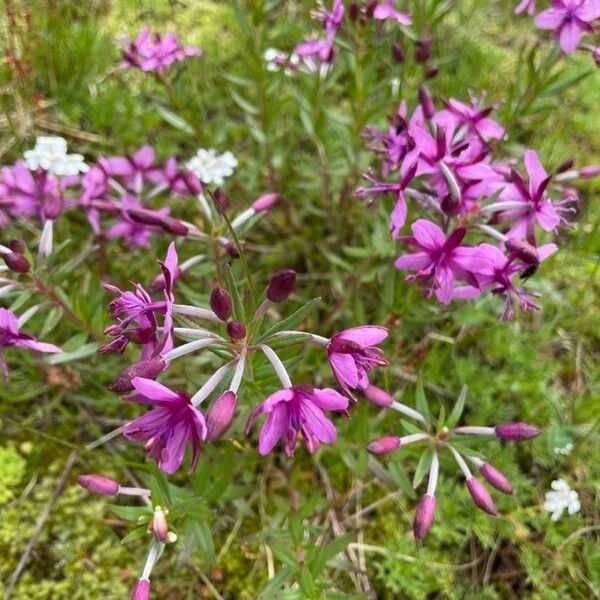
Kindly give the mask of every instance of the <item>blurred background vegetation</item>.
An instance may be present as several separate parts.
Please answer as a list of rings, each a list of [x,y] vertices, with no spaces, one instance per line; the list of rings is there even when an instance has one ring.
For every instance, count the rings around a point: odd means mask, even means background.
[[[339,442],[311,457],[299,451],[293,462],[277,455],[258,460],[253,440],[238,439],[207,448],[190,485],[202,499],[175,552],[161,559],[153,579],[155,598],[256,598],[267,584],[270,567],[278,574],[297,565],[297,545],[314,546],[324,531],[349,532],[364,550],[349,547],[365,573],[353,573],[350,554],[329,562],[317,578],[282,592],[267,587],[263,598],[342,597],[415,598],[600,598],[599,494],[600,316],[598,309],[600,245],[599,181],[585,181],[577,224],[559,237],[560,252],[545,263],[529,284],[542,294],[543,313],[520,315],[511,323],[497,322],[498,300],[491,297],[446,307],[424,300],[391,265],[400,248],[388,237],[386,203],[367,209],[352,193],[373,158],[363,147],[360,132],[367,123],[382,127],[402,97],[413,107],[423,70],[413,61],[414,41],[404,35],[408,61],[402,66],[393,61],[389,46],[402,36],[393,28],[377,38],[368,29],[357,31],[328,79],[266,72],[262,52],[272,46],[288,51],[317,25],[310,19],[312,0],[87,0],[5,0],[1,19],[4,62],[0,69],[0,157],[9,165],[42,134],[61,135],[88,158],[130,151],[144,143],[153,143],[159,156],[190,157],[199,146],[232,150],[241,163],[225,188],[233,203],[242,208],[263,191],[279,191],[285,202],[262,221],[252,241],[271,247],[269,254],[248,256],[257,279],[263,283],[275,268],[292,267],[300,273],[295,302],[321,295],[325,300],[307,325],[325,335],[361,322],[386,324],[393,331],[385,349],[393,364],[377,382],[412,402],[416,373],[422,373],[431,407],[450,406],[464,383],[469,388],[465,421],[483,425],[516,418],[544,426],[545,434],[526,446],[492,444],[490,458],[514,483],[516,498],[499,498],[500,517],[492,520],[473,508],[463,487],[451,475],[442,476],[437,522],[422,548],[416,547],[410,531],[416,496],[407,477],[417,463],[410,449],[379,464],[364,453],[365,441],[396,428],[398,422],[361,402],[348,422],[339,421]],[[32,330],[73,351],[88,343],[92,351],[69,363],[52,365],[26,353],[7,352],[12,378],[0,391],[0,590],[3,594],[72,450],[78,456],[12,597],[20,600],[126,598],[146,549],[144,543],[120,544],[130,525],[109,509],[109,503],[75,488],[74,475],[85,470],[125,478],[152,471],[138,448],[119,440],[91,453],[82,446],[138,412],[105,389],[124,361],[93,353],[108,322],[102,270],[92,259],[55,281],[89,331],[83,334],[58,311],[34,317]],[[579,166],[600,163],[600,75],[587,54],[565,59],[558,80],[537,90],[527,68],[547,51],[529,17],[514,18],[510,0],[430,0],[403,3],[415,16],[414,37],[433,32],[433,63],[440,65],[439,75],[427,83],[436,97],[466,98],[468,90],[486,93],[510,135],[508,150],[518,157],[525,146],[536,148],[549,171],[570,158]],[[118,36],[135,35],[145,23],[161,31],[176,31],[184,45],[203,46],[206,55],[177,69],[172,88],[180,104],[174,107],[162,84],[150,75],[119,70]],[[154,246],[155,257],[114,244],[107,252],[113,281],[150,281],[169,241],[161,238]],[[582,512],[553,524],[541,506],[551,480],[565,477],[581,495]],[[70,241],[54,260],[74,257],[86,244],[83,223],[74,219],[60,224],[58,238]],[[174,369],[170,383],[191,389],[211,367],[205,358]],[[331,380],[321,354],[306,347],[302,369],[322,384]],[[206,299],[211,280],[200,270],[184,281],[184,292]],[[175,213],[192,215],[195,207],[178,203]],[[554,452],[569,443],[575,447],[568,456]],[[257,389],[245,407],[257,402],[262,390]],[[180,472],[174,483],[185,485],[188,477]],[[294,523],[301,523],[302,534],[297,541]],[[399,77],[399,92],[390,83]]]

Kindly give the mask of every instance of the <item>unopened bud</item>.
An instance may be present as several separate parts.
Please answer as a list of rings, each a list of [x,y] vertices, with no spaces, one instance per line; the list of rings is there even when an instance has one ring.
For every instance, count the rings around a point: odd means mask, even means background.
[[[489,514],[495,516],[497,515],[497,510],[493,501],[489,493],[481,482],[472,476],[466,483],[470,494],[477,507]]]
[[[25,273],[29,271],[30,267],[29,262],[23,254],[15,252],[11,252],[13,253],[3,255],[3,259],[10,270],[17,273]]]
[[[452,194],[447,194],[442,200],[440,207],[444,213],[448,216],[455,216],[460,213],[461,205],[460,199]]]
[[[229,206],[229,200],[226,194],[221,188],[217,188],[214,193],[214,197],[215,203],[217,208],[220,213],[225,213]]]
[[[226,328],[228,334],[232,341],[237,341],[242,339],[246,337],[246,328],[244,322],[240,320],[233,320],[228,322]]]
[[[401,64],[405,62],[406,55],[404,47],[401,42],[396,42],[392,45],[391,50],[393,59],[398,63]]]
[[[527,264],[534,265],[539,265],[539,257],[535,247],[525,241],[514,238],[509,238],[505,244],[507,250],[513,253],[522,261]]]
[[[419,88],[419,102],[423,111],[424,117],[427,119],[431,119],[435,114],[435,105],[431,94],[426,86],[422,85]]]
[[[274,303],[278,303],[282,302],[288,298],[294,290],[296,279],[296,272],[290,269],[284,269],[275,273],[270,280],[267,288],[266,295],[269,300]]]
[[[146,579],[138,579],[132,591],[131,600],[149,600],[150,585],[150,581]]]
[[[168,534],[168,525],[165,512],[161,506],[156,506],[154,510],[153,516],[148,525],[148,531],[153,533],[157,539],[164,543],[167,542]]]
[[[227,430],[231,424],[234,416],[237,404],[237,397],[235,393],[229,390],[225,392],[213,402],[208,411],[206,417],[207,434],[206,441],[213,441],[221,437]]]
[[[559,165],[554,173],[559,174],[568,171],[574,166],[574,160],[571,159],[564,162],[560,165]]]
[[[279,194],[275,193],[268,193],[262,195],[253,202],[251,206],[256,212],[266,212],[276,204],[279,202],[280,198]]]
[[[355,21],[358,17],[360,13],[360,9],[357,3],[353,1],[350,5],[349,10],[349,16],[352,21]]]
[[[11,239],[8,244],[8,246],[12,251],[16,253],[23,254],[25,251],[25,245],[23,241],[19,239]]]
[[[379,438],[369,443],[367,447],[368,452],[375,455],[380,455],[389,453],[395,450],[400,447],[401,441],[400,437],[394,436],[387,436],[385,437]]]
[[[424,63],[428,61],[431,55],[431,38],[429,35],[425,35],[421,40],[416,42],[417,48],[415,53],[415,57],[416,61],[420,63]]]
[[[81,475],[77,477],[77,481],[80,486],[89,491],[96,494],[106,496],[117,494],[120,486],[116,481],[99,475],[91,474],[87,474],[85,475]]]
[[[372,0],[367,4],[365,13],[368,18],[373,18],[374,13],[376,8],[378,4],[377,0]]]
[[[508,495],[513,494],[513,488],[509,481],[503,473],[488,463],[484,463],[480,468],[480,472],[492,487]]]
[[[187,236],[189,230],[187,226],[183,223],[177,219],[173,218],[167,217],[160,224],[161,228],[166,232],[178,236]]]
[[[230,257],[235,258],[239,258],[240,254],[237,247],[235,243],[231,241],[229,241],[225,246],[226,250]]]
[[[363,392],[364,396],[371,402],[376,405],[382,407],[388,407],[392,405],[394,401],[391,395],[382,389],[373,385],[369,385]]]
[[[110,390],[116,393],[125,393],[133,390],[132,379],[135,377],[141,377],[154,380],[166,367],[165,361],[161,357],[157,357],[136,363],[122,370],[115,378],[109,386]]]
[[[425,73],[425,78],[428,79],[432,79],[436,77],[439,73],[440,69],[440,67],[436,65],[435,65],[428,68]]]
[[[217,287],[212,290],[210,301],[210,306],[219,319],[225,322],[229,319],[232,313],[232,301],[231,296],[228,291],[221,287]]]
[[[504,440],[512,440],[521,441],[531,439],[537,437],[541,432],[541,430],[534,426],[521,422],[515,423],[508,423],[496,425],[494,430],[497,437]]]
[[[418,505],[413,524],[413,530],[414,536],[417,541],[422,541],[430,530],[434,519],[436,508],[436,501],[435,497],[429,494],[425,494]]]
[[[579,169],[579,176],[583,178],[591,178],[600,175],[600,166],[587,166]]]

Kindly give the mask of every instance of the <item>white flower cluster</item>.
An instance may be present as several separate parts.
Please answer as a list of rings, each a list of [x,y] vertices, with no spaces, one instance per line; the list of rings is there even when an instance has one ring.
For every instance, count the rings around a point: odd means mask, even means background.
[[[24,153],[24,157],[28,168],[33,171],[39,168],[43,169],[57,176],[69,176],[76,175],[81,172],[88,172],[88,167],[84,161],[84,157],[79,154],[67,154],[67,144],[65,139],[61,137],[47,136],[41,136],[36,139],[36,144],[33,150],[29,150]]]
[[[566,446],[560,447],[555,447],[553,450],[555,454],[559,454],[565,456],[569,455],[575,446],[570,442],[565,445]]]
[[[213,149],[201,149],[186,163],[186,167],[200,179],[203,183],[208,184],[222,185],[225,177],[231,176],[238,162],[234,155],[229,150],[220,155]]]
[[[580,511],[580,506],[579,496],[577,492],[571,489],[567,482],[562,479],[552,481],[551,487],[554,491],[546,493],[546,500],[544,504],[544,509],[552,513],[551,520],[556,521],[560,519],[564,511],[567,510],[570,516]]]

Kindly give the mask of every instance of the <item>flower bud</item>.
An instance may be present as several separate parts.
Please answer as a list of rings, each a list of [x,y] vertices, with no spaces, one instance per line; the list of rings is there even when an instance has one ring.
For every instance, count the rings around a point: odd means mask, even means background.
[[[245,338],[246,334],[246,328],[244,322],[240,320],[234,320],[227,323],[226,329],[229,336],[233,341],[237,341]]]
[[[415,60],[420,63],[424,63],[428,61],[431,55],[431,38],[427,33],[421,40],[416,42],[417,49],[415,53]]]
[[[3,258],[7,266],[12,272],[21,273],[25,273],[29,271],[30,267],[29,262],[23,254],[16,252],[11,252],[13,253],[3,255]]]
[[[51,220],[55,220],[60,214],[62,210],[64,202],[61,194],[56,192],[47,195],[44,200],[42,208],[43,218]]]
[[[220,213],[225,213],[229,206],[229,200],[226,194],[221,188],[217,188],[214,193],[214,200],[217,208]]]
[[[367,447],[368,452],[375,455],[380,455],[389,453],[395,450],[399,447],[401,443],[401,439],[396,436],[387,436],[385,437],[379,438],[369,443]]]
[[[504,474],[490,464],[485,462],[480,468],[480,472],[492,487],[508,495],[513,494],[513,488],[509,481]]]
[[[178,219],[167,217],[160,223],[161,228],[166,232],[178,236],[187,236],[188,232],[188,227]]]
[[[117,481],[95,474],[88,474],[84,475],[77,476],[77,481],[80,486],[89,491],[96,494],[106,496],[117,494],[120,486]]]
[[[573,168],[574,164],[574,160],[570,159],[562,163],[557,168],[555,172],[555,174],[559,174],[565,172],[566,172]]]
[[[219,319],[225,322],[229,319],[232,313],[232,301],[231,296],[228,291],[221,287],[217,287],[212,290],[210,301],[210,306]]]
[[[423,540],[431,528],[435,514],[436,508],[436,500],[434,496],[427,494],[425,494],[418,505],[413,524],[413,531],[415,539],[419,542]]]
[[[433,65],[426,70],[425,74],[425,78],[428,79],[432,79],[436,77],[439,73],[440,69],[440,67],[436,65]]]
[[[266,295],[269,300],[274,303],[278,303],[282,302],[288,298],[294,290],[296,279],[296,272],[290,269],[284,269],[275,273],[270,280],[267,288]]]
[[[257,213],[266,212],[279,202],[280,198],[279,194],[275,193],[267,193],[262,195],[253,202],[251,206]]]
[[[132,591],[131,600],[149,600],[150,584],[149,580],[145,579],[138,579]]]
[[[495,516],[497,515],[497,510],[489,493],[480,481],[473,477],[472,477],[466,481],[470,495],[477,507],[489,514]]]
[[[356,2],[352,2],[350,5],[349,10],[349,16],[352,21],[355,21],[358,17],[360,13],[360,8]]]
[[[406,56],[404,46],[399,42],[395,42],[391,48],[392,56],[395,61],[400,64],[404,63]]]
[[[452,194],[447,194],[442,200],[440,207],[444,213],[448,216],[455,216],[460,213],[461,205],[460,199]]]
[[[148,525],[148,531],[153,533],[158,540],[166,544],[168,536],[168,525],[165,512],[160,505],[154,508],[154,514]]]
[[[230,257],[235,258],[239,258],[240,255],[237,247],[235,243],[231,241],[229,241],[225,246],[226,250]]]
[[[526,264],[535,265],[539,265],[539,257],[535,247],[525,241],[514,238],[509,238],[505,244],[507,250],[515,255]]]
[[[424,117],[427,119],[431,119],[435,114],[435,105],[431,94],[426,86],[422,85],[419,88],[419,102],[423,111]]]
[[[515,423],[508,423],[496,425],[494,430],[497,437],[504,440],[512,440],[521,441],[531,439],[536,437],[542,432],[537,427],[521,422]]]
[[[181,178],[191,195],[196,196],[202,193],[203,188],[201,182],[196,175],[187,170],[181,171]]]
[[[600,175],[600,166],[587,166],[579,169],[579,176],[583,178],[591,178]]]
[[[223,393],[218,399],[213,402],[208,411],[206,417],[207,434],[206,441],[213,441],[221,437],[228,429],[233,419],[237,404],[237,397],[235,393],[229,390]]]
[[[12,251],[16,253],[23,254],[25,251],[25,245],[23,241],[19,239],[11,239],[8,244],[8,246]]]
[[[368,18],[373,18],[374,13],[376,8],[378,4],[377,0],[370,0],[372,1],[367,4],[365,13]]]
[[[394,400],[386,391],[373,385],[369,385],[363,392],[364,396],[371,402],[376,405],[382,407],[387,407],[391,406]]]
[[[159,357],[155,357],[150,359],[136,363],[122,370],[113,380],[109,386],[110,390],[116,393],[124,393],[133,390],[132,379],[135,377],[141,377],[154,380],[166,367],[165,361]]]

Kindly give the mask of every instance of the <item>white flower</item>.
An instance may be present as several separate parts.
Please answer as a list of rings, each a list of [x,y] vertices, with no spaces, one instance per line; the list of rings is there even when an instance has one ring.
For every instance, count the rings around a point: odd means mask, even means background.
[[[229,150],[222,154],[218,155],[214,149],[199,149],[196,154],[186,163],[186,167],[198,177],[203,183],[208,184],[213,183],[217,185],[222,185],[225,177],[231,176],[238,162],[234,155]]]
[[[285,55],[279,50],[271,47],[264,50],[263,57],[266,63],[266,69],[269,71],[274,72],[279,70],[281,66],[282,62],[285,62]]]
[[[546,501],[544,504],[544,509],[552,513],[551,520],[556,521],[560,519],[565,509],[568,509],[568,514],[572,515],[580,511],[580,506],[579,496],[577,492],[571,489],[565,480],[560,479],[552,482],[551,486],[554,491],[546,493]]]
[[[39,168],[41,168],[57,176],[74,175],[88,170],[88,166],[84,163],[83,156],[79,154],[67,154],[67,144],[65,139],[61,137],[45,136],[41,136],[36,139],[36,144],[33,150],[29,150],[24,153],[24,157],[28,168],[33,171]]]
[[[564,456],[566,456],[570,454],[574,447],[573,443],[568,442],[564,447],[555,447],[553,450],[555,454],[560,454]]]

